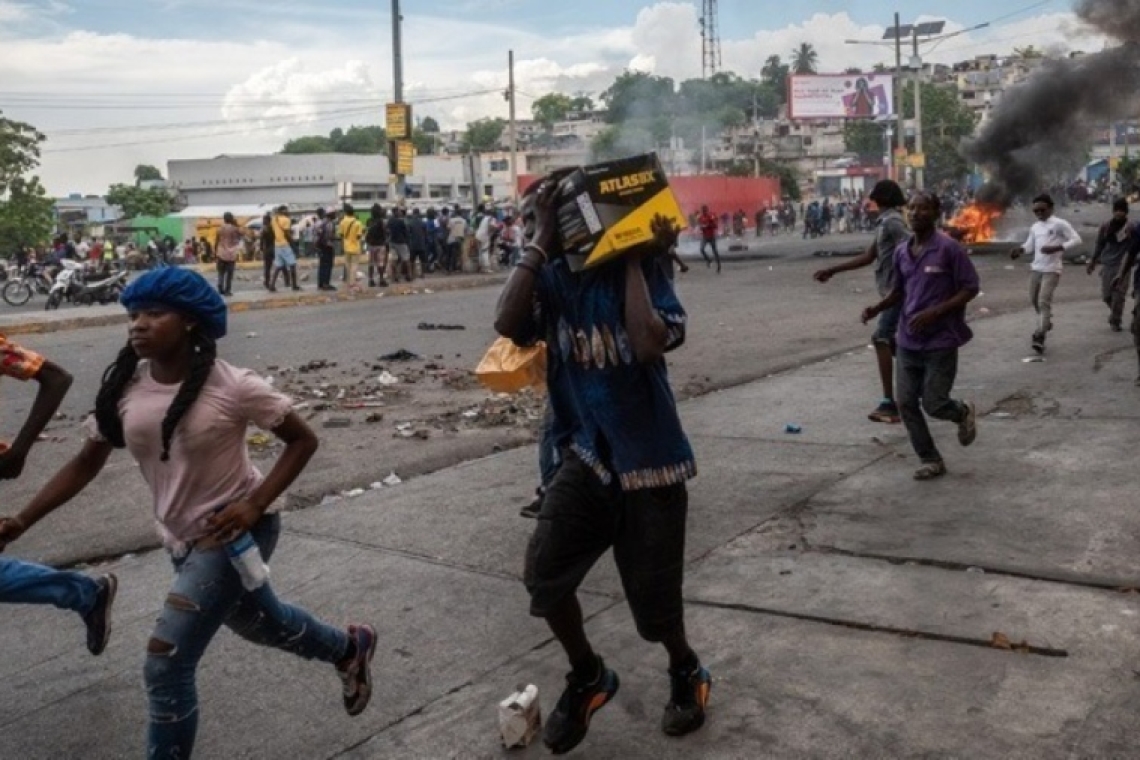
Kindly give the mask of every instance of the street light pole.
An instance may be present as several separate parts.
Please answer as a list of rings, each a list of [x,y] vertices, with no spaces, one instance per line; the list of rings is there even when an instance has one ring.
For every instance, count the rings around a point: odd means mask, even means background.
[[[403,72],[402,49],[402,17],[400,7],[400,0],[392,0],[393,67],[394,85],[394,101],[399,104],[403,104]],[[404,175],[396,174],[396,186],[393,193],[398,201],[404,190]],[[395,143],[389,143],[391,151],[395,147]]]
[[[511,198],[517,210],[519,197],[518,190],[518,169],[517,164],[518,156],[516,110],[516,98],[514,52],[510,49],[508,58],[509,66],[509,88],[507,93],[509,102],[509,138]]]
[[[905,135],[902,104],[903,87],[902,80],[901,25],[900,15],[897,11],[894,15],[894,30],[896,61],[894,86],[895,94],[897,155],[893,159],[892,164],[895,168],[895,180],[899,182],[903,179],[899,159],[905,150]]]
[[[913,53],[912,65],[915,67],[914,78],[915,117],[915,154],[920,157],[920,161],[925,161],[923,141],[922,110],[922,82],[923,66],[919,51],[919,41],[917,29],[912,33]],[[915,188],[920,191],[925,189],[925,170],[924,166],[915,165]]]

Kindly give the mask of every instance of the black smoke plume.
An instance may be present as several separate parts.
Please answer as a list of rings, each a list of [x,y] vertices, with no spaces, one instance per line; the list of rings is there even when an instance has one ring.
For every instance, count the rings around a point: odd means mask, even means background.
[[[1084,161],[1092,128],[1098,123],[1137,116],[1136,93],[1140,92],[1140,0],[1077,0],[1074,10],[1081,19],[1123,45],[1081,57],[1045,62],[1028,80],[1008,90],[976,138],[966,144],[964,154],[968,159],[989,169],[992,180],[978,192],[978,201],[1007,206],[1015,199],[1041,191],[1044,177],[1058,172],[1076,170]]]

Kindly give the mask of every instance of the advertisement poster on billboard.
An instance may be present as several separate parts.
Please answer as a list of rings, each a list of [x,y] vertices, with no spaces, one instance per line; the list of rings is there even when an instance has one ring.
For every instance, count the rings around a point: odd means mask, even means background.
[[[812,119],[863,118],[868,119],[883,118],[894,114],[893,91],[893,74],[840,74],[836,75],[794,75],[789,78],[789,117],[795,120]]]

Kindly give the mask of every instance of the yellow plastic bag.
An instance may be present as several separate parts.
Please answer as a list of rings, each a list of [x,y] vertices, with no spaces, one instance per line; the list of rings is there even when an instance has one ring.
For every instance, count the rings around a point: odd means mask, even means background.
[[[515,393],[527,387],[539,389],[545,387],[546,373],[546,344],[540,341],[534,347],[520,348],[507,338],[500,337],[490,347],[476,368],[476,375],[482,384],[490,390],[502,393]]]

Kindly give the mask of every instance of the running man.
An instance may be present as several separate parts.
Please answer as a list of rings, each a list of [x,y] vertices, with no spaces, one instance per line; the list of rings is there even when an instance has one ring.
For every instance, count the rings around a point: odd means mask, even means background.
[[[713,257],[716,263],[717,273],[721,272],[721,264],[717,245],[718,223],[716,215],[710,212],[706,204],[702,209],[697,221],[701,236],[700,255],[706,260],[706,265],[711,267],[712,262],[706,253],[706,247],[711,246]]]
[[[866,309],[862,317],[864,324],[898,304],[902,307],[897,337],[898,351],[898,400],[901,416],[921,466],[913,473],[916,480],[930,480],[945,475],[947,470],[943,457],[935,445],[923,412],[936,419],[957,424],[959,444],[969,446],[976,438],[976,413],[973,403],[951,399],[958,368],[959,349],[971,340],[973,334],[965,320],[965,307],[980,293],[980,282],[973,264],[963,246],[937,228],[942,209],[938,196],[921,192],[911,200],[909,208],[913,235],[895,254],[896,273],[893,291],[879,303]]]
[[[827,284],[834,275],[862,268],[874,264],[874,277],[880,298],[886,298],[893,291],[895,283],[895,252],[910,236],[903,213],[907,204],[902,188],[895,181],[883,180],[875,186],[868,198],[879,208],[875,239],[865,252],[845,263],[817,271],[813,277],[819,282]],[[898,304],[880,313],[872,341],[875,349],[883,396],[878,406],[868,417],[872,421],[895,424],[901,421],[894,394],[893,377],[899,317],[902,306]]]
[[[1112,218],[1100,227],[1093,256],[1087,266],[1088,275],[1093,275],[1099,263],[1102,269],[1101,274],[1102,299],[1109,308],[1110,312],[1108,323],[1114,332],[1121,332],[1123,313],[1127,295],[1126,280],[1122,281],[1117,277],[1128,254],[1136,245],[1136,227],[1128,221],[1129,207],[1126,199],[1118,199],[1114,202]]]
[[[50,567],[0,556],[0,604],[47,604],[79,614],[87,630],[87,649],[96,656],[105,650],[111,631],[111,613],[117,589],[117,578],[111,573],[95,579],[74,571],[61,571]],[[8,377],[23,381],[35,380],[40,386],[33,405],[15,440],[9,445],[0,441],[0,480],[16,479],[22,474],[26,459],[34,443],[55,414],[72,384],[72,376],[53,362],[8,340],[0,333],[0,377]],[[29,523],[18,517],[0,517],[0,552],[24,533]]]
[[[1033,350],[1039,354],[1044,354],[1047,334],[1053,329],[1052,309],[1055,292],[1059,284],[1063,268],[1063,253],[1081,244],[1081,237],[1068,222],[1055,216],[1053,199],[1046,193],[1033,199],[1032,209],[1037,220],[1032,226],[1025,243],[1010,254],[1014,260],[1027,253],[1033,255],[1030,283],[1030,301],[1038,315],[1031,343]]]
[[[686,481],[696,475],[696,463],[669,387],[664,355],[684,343],[686,316],[658,261],[677,235],[664,220],[655,221],[658,241],[597,269],[575,272],[557,246],[556,178],[548,177],[537,192],[535,233],[500,297],[495,329],[522,347],[544,338],[548,348],[548,389],[553,416],[550,436],[562,460],[545,495],[526,556],[525,582],[531,598],[531,614],[544,618],[565,651],[571,668],[566,687],[544,727],[544,742],[556,754],[568,753],[585,738],[592,715],[616,695],[620,679],[595,652],[586,634],[576,590],[593,565],[612,548],[638,631],[646,641],[662,643],[668,653],[671,697],[663,714],[662,729],[668,736],[683,736],[703,726],[712,679],[687,640],[682,599],[687,503]]]

